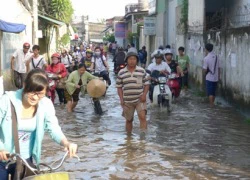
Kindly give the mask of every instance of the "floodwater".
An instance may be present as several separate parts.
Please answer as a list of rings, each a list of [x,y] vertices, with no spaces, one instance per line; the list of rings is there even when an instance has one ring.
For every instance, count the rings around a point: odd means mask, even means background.
[[[148,129],[145,136],[141,136],[137,114],[135,114],[134,126],[132,135],[127,135],[125,131],[125,121],[121,115],[122,110],[119,104],[119,99],[115,87],[115,77],[113,72],[109,72],[112,78],[112,84],[109,88],[106,97],[101,100],[102,107],[105,112],[101,117],[95,114],[89,97],[81,98],[75,112],[71,114],[66,114],[66,109],[56,106],[57,114],[61,127],[70,141],[77,143],[79,147],[78,152],[81,161],[79,162],[75,159],[67,159],[63,166],[59,171],[68,171],[72,173],[76,179],[165,179],[250,179],[250,124],[246,122],[244,118],[231,107],[221,105],[214,108],[210,108],[205,101],[203,97],[198,96],[195,90],[189,90],[186,94],[182,93],[178,100],[173,106],[172,112],[168,113],[155,107],[151,107],[149,102],[147,115]],[[46,136],[44,141],[43,156],[43,162],[49,163],[60,158],[64,154],[63,150],[60,146],[53,142]]]

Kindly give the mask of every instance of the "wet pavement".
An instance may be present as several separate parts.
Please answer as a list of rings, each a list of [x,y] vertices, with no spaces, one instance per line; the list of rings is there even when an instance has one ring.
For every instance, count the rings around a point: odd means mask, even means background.
[[[204,98],[198,95],[195,89],[182,94],[174,105],[171,113],[150,106],[148,102],[148,113],[147,117],[148,125],[148,130],[143,137],[139,129],[139,122],[136,113],[132,135],[127,135],[125,131],[125,121],[121,115],[122,110],[119,104],[119,99],[115,87],[115,77],[113,72],[109,72],[112,78],[112,84],[109,88],[106,97],[101,100],[102,109],[106,112],[101,116],[95,115],[89,97],[81,98],[75,112],[71,114],[66,114],[66,109],[56,106],[57,114],[61,127],[70,141],[77,143],[79,147],[78,152],[81,161],[79,162],[75,159],[67,159],[60,171],[70,171],[77,179],[188,179],[250,179],[250,124],[246,122],[244,117],[237,112],[232,107],[221,105],[214,108],[210,108]],[[43,156],[43,162],[48,163],[61,157],[64,153],[62,148],[53,142],[46,136],[44,141]]]

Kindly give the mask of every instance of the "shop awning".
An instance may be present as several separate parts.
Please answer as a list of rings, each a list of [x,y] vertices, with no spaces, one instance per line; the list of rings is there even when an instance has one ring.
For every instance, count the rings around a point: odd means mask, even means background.
[[[61,21],[53,19],[49,17],[38,14],[38,17],[43,19],[53,24],[55,24],[61,26],[65,25],[65,23]]]
[[[0,30],[4,32],[15,33],[19,33],[25,30],[26,29],[26,25],[22,24],[13,23],[4,21],[0,19]]]

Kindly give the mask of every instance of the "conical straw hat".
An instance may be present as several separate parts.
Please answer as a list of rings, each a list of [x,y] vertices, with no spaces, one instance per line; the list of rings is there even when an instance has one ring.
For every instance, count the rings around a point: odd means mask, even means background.
[[[102,80],[98,79],[92,79],[87,85],[87,91],[90,97],[97,98],[101,97],[103,94],[104,96],[104,94],[106,90],[106,86],[104,82]]]

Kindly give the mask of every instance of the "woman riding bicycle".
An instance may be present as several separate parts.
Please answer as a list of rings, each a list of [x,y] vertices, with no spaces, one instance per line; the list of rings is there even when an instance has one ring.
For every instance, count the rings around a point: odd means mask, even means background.
[[[0,147],[0,174],[1,180],[8,180],[8,174],[15,175],[15,165],[11,166],[7,169],[5,169],[8,159],[6,154],[15,152],[14,141],[14,137],[12,131],[12,106],[15,109],[19,140],[20,151],[20,155],[24,158],[30,161],[35,160],[36,164],[40,163],[42,147],[42,141],[44,136],[44,132],[47,131],[53,140],[67,149],[71,157],[76,155],[77,145],[69,142],[63,133],[58,123],[58,120],[55,114],[55,110],[52,101],[46,97],[46,94],[49,86],[46,74],[42,69],[33,69],[28,74],[24,84],[24,88],[16,91],[7,91],[0,99]]]

